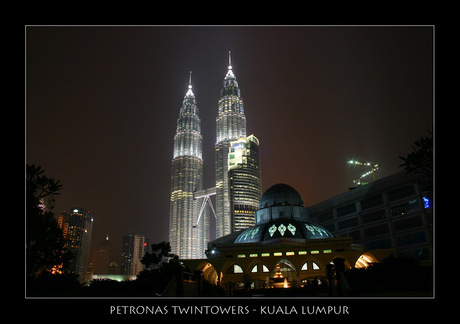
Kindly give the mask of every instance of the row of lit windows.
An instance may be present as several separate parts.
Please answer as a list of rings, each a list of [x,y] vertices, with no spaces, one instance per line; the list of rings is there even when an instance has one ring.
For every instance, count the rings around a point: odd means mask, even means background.
[[[237,214],[250,214],[254,215],[255,211],[239,210],[235,210],[234,213]]]
[[[227,274],[235,274],[244,273],[243,269],[237,264],[235,264],[227,270]],[[321,269],[319,265],[316,262],[312,261],[312,269],[315,270],[319,270]],[[307,262],[306,262],[302,265],[301,270],[304,271],[308,271],[309,267]],[[263,264],[262,267],[262,272],[265,273],[269,273],[270,271],[267,266]],[[257,273],[258,271],[258,265],[254,265],[250,272],[251,273]]]
[[[245,258],[248,256],[251,258],[258,257],[259,255],[260,254],[257,253],[253,253],[251,254],[238,254],[237,257],[240,258]],[[296,255],[296,253],[292,251],[289,251],[284,253],[285,256],[292,256]],[[316,254],[320,254],[321,252],[320,250],[310,250],[310,254],[314,255]],[[308,252],[304,250],[302,251],[298,251],[297,255],[306,255],[309,253]],[[270,253],[266,252],[265,253],[261,253],[260,256],[262,257],[270,257],[271,255]],[[325,254],[332,253],[332,249],[325,249],[321,251]],[[274,251],[273,256],[279,257],[277,256],[283,256],[283,252],[275,252]]]

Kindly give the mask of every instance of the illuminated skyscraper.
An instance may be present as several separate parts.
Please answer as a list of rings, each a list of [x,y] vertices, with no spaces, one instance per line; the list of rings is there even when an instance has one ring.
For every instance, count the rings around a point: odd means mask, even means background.
[[[63,231],[63,236],[68,242],[66,247],[74,254],[70,264],[70,271],[79,275],[80,282],[84,282],[85,280],[88,263],[90,243],[92,230],[93,218],[90,212],[82,208],[74,208],[76,207],[70,209],[70,213],[63,212],[58,218],[58,225]]]
[[[202,147],[201,122],[195,97],[192,88],[190,76],[188,90],[184,98],[177,123],[177,127],[176,134],[174,138],[174,153],[172,162],[170,208],[170,231],[169,236],[171,248],[171,252],[178,255],[181,259],[200,258],[204,257],[204,253],[209,236],[207,213],[202,216],[198,223],[198,208],[200,201],[194,199],[194,192],[203,189],[203,170]]]
[[[146,248],[146,244],[145,236],[143,235],[134,235],[133,261],[131,267],[132,275],[137,275],[144,269],[143,265],[141,261],[145,254]]]
[[[242,137],[246,137],[246,119],[244,113],[243,103],[237,81],[232,69],[230,52],[229,59],[228,71],[224,79],[223,86],[218,103],[218,115],[216,121],[216,143],[215,147],[216,153],[216,157],[215,161],[216,165],[216,237],[218,238],[231,233],[232,229],[228,172],[228,155],[230,147],[230,143]]]
[[[228,160],[230,195],[231,221],[232,232],[239,231],[255,225],[255,211],[259,209],[259,202],[262,194],[260,162],[258,149],[259,145],[259,141],[253,134],[245,138],[243,137],[230,143],[230,150],[228,154]]]
[[[127,235],[123,236],[122,245],[121,263],[120,270],[120,274],[123,275],[131,275],[131,271],[133,258],[134,254],[134,234],[129,234],[131,235]]]
[[[143,266],[141,261],[144,256],[147,249],[147,245],[145,236],[137,234],[135,235],[131,234],[123,237],[122,248],[121,262],[120,275],[137,275],[143,270]]]

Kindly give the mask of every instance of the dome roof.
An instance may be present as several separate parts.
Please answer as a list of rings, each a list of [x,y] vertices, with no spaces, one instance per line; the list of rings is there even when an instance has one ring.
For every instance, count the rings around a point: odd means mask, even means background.
[[[233,243],[248,243],[261,242],[284,237],[305,240],[316,239],[333,238],[332,234],[322,226],[310,222],[304,207],[303,201],[298,192],[290,186],[285,184],[275,184],[266,191],[261,198],[258,211],[256,211],[256,217],[257,221],[256,225],[242,231],[235,239]]]
[[[259,205],[260,209],[272,206],[285,205],[289,205],[305,207],[303,201],[299,194],[295,189],[288,185],[279,183],[281,184],[276,184],[266,190],[261,199]]]
[[[284,218],[280,218],[269,222],[259,224],[242,231],[235,240],[234,243],[250,243],[266,241],[283,237],[288,238],[293,238],[306,240],[315,239],[333,238],[333,236],[330,232],[320,225],[314,224],[308,221],[301,221],[293,219]]]

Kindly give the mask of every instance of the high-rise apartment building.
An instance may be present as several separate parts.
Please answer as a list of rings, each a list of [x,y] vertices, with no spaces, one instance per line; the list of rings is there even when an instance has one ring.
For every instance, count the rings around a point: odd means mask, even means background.
[[[122,246],[122,254],[121,259],[120,274],[128,276],[132,275],[136,275],[140,273],[144,268],[141,261],[145,254],[147,250],[147,241],[144,235],[136,234],[131,234],[123,237]]]
[[[90,212],[85,209],[77,207],[71,208],[69,213],[63,211],[58,217],[58,226],[62,229],[64,237],[68,242],[66,247],[73,253],[73,257],[70,263],[70,271],[79,275],[79,280],[84,283],[85,279],[88,264],[89,254],[91,235],[93,222],[93,218]]]
[[[232,232],[245,229],[255,225],[255,212],[259,207],[259,202],[262,194],[261,179],[260,162],[258,149],[259,145],[259,141],[253,134],[246,138],[244,137],[230,143],[230,150],[228,154],[229,184]]]
[[[134,253],[134,234],[129,234],[131,235],[127,235],[123,236],[122,243],[122,250],[120,266],[120,274],[123,275],[131,275],[131,267],[133,259]]]
[[[142,265],[141,261],[145,254],[146,250],[146,243],[145,236],[143,235],[134,235],[133,261],[131,267],[132,275],[136,275],[140,273],[144,268],[143,263]]]
[[[194,192],[203,189],[203,170],[202,147],[201,122],[195,96],[192,90],[191,79],[191,73],[190,75],[188,90],[183,100],[178,119],[176,133],[174,139],[174,153],[172,162],[170,206],[170,231],[169,236],[171,248],[171,252],[183,259],[203,258],[209,236],[209,224],[206,213],[198,220],[198,208],[200,201],[194,198]]]
[[[223,82],[223,88],[221,89],[220,98],[218,102],[218,115],[216,121],[216,143],[215,147],[216,179],[216,237],[218,238],[231,233],[232,229],[231,219],[230,192],[228,173],[228,154],[231,147],[231,142],[246,136],[246,119],[244,112],[243,103],[237,81],[232,69],[230,52],[228,70]]]

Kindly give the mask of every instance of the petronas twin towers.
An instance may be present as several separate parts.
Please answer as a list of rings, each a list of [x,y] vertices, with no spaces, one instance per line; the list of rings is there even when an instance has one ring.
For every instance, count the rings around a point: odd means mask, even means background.
[[[244,114],[243,102],[235,75],[232,70],[231,57],[229,52],[229,63],[218,103],[218,114],[216,120],[215,168],[216,174],[216,187],[203,189],[203,169],[201,123],[196,99],[192,87],[190,74],[189,85],[180,110],[174,142],[174,153],[172,163],[170,207],[170,231],[169,236],[172,252],[182,259],[204,258],[206,246],[210,239],[210,214],[208,210],[208,204],[216,219],[216,237],[218,238],[253,225],[255,221],[254,213],[261,195],[261,180],[258,150],[259,140],[252,135],[246,138],[246,118]],[[209,197],[216,194],[216,209],[212,204]]]

